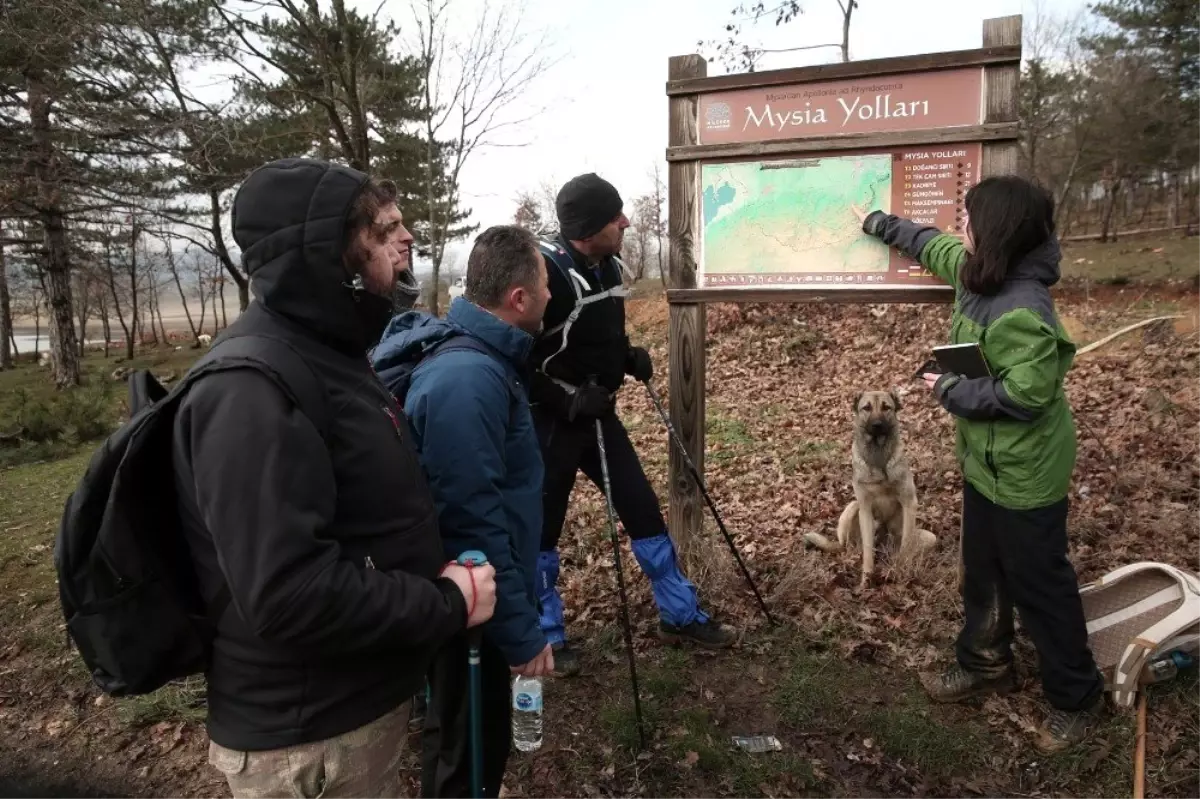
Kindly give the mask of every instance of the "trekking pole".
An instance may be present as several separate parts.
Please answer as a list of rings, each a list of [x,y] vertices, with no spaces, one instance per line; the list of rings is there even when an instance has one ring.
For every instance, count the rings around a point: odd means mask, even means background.
[[[622,567],[620,547],[616,526],[610,479],[601,420],[596,418],[595,423],[600,462],[602,467],[603,484],[611,538],[613,546],[626,648],[628,656],[633,694],[635,717],[638,731],[639,751],[645,750],[645,739],[630,620]]]
[[[672,440],[682,455],[692,477],[698,486],[747,583],[755,596],[767,620],[773,627],[776,623],[760,593],[757,586],[743,560],[714,503],[698,470],[684,446],[664,409],[658,396],[649,381],[642,381],[651,399],[667,429]]]
[[[1146,744],[1147,704],[1147,693],[1144,686],[1140,692],[1137,710],[1136,738],[1134,764],[1134,784],[1133,795],[1134,799],[1145,799],[1145,766]]]
[[[483,796],[483,772],[481,686],[481,650],[482,626],[477,626],[467,631],[468,653],[471,766],[470,776],[472,796],[478,798]],[[461,554],[457,560],[458,565],[470,568],[487,564],[486,554],[477,550],[469,550]]]

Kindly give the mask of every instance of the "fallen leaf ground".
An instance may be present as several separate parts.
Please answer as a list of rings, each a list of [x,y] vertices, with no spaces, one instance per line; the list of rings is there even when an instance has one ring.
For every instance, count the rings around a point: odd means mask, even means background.
[[[1040,758],[1028,744],[1041,712],[1035,657],[1026,639],[1017,637],[1025,691],[964,706],[930,706],[918,686],[916,671],[944,663],[961,617],[954,579],[961,486],[953,456],[951,422],[908,377],[932,345],[945,339],[949,308],[764,305],[709,307],[706,474],[711,493],[780,624],[766,627],[711,522],[700,542],[682,542],[706,604],[743,634],[736,650],[719,654],[660,646],[648,584],[624,548],[648,747],[639,750],[601,494],[581,480],[564,535],[562,584],[571,636],[584,648],[584,674],[547,685],[546,745],[535,755],[512,755],[507,790],[514,796],[699,796],[912,795],[1117,796],[1131,793],[1133,720],[1117,715],[1081,749],[1058,758]],[[112,702],[98,696],[62,639],[49,549],[61,504],[88,459],[81,454],[0,472],[0,795],[227,795],[226,785],[205,763],[202,683],[180,684],[150,697]],[[1134,333],[1080,359],[1067,384],[1079,423],[1079,454],[1071,498],[1072,558],[1083,582],[1133,560],[1156,559],[1198,569],[1200,374],[1196,282],[1151,285],[1089,285],[1056,291],[1060,311],[1080,344],[1157,313],[1180,313],[1184,318]],[[941,546],[917,570],[895,571],[883,556],[877,586],[857,592],[857,554],[831,556],[802,549],[803,532],[829,532],[849,496],[850,400],[867,388],[895,388],[902,396],[904,433],[921,500],[921,525],[937,533]],[[1200,785],[1200,701],[1194,672],[1151,691],[1147,770],[1147,796],[1195,796]],[[631,383],[622,394],[621,411],[659,495],[665,497],[668,438],[649,400]],[[650,345],[660,372],[654,381],[666,396],[666,304],[651,290],[629,305],[633,339]],[[732,749],[731,735],[776,735],[783,751],[751,756]]]

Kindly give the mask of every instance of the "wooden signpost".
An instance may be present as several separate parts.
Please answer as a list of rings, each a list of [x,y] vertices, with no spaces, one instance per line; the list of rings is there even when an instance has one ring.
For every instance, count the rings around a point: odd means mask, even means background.
[[[984,20],[981,49],[706,78],[706,60],[697,55],[671,57],[668,68],[669,128],[669,393],[671,419],[700,474],[704,474],[706,302],[951,302],[954,292],[913,262],[860,234],[850,204],[881,208],[961,236],[965,223],[964,193],[981,178],[1017,172],[1018,84],[1021,54],[1021,16]],[[703,522],[702,496],[677,448],[670,447],[670,526],[682,541],[696,540]]]

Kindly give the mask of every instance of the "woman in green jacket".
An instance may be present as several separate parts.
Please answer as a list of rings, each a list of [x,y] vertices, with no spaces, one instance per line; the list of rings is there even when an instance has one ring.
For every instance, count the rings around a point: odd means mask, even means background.
[[[979,343],[993,377],[969,379],[956,374],[924,375],[926,384],[957,423],[956,451],[964,476],[962,545],[965,621],[956,645],[957,664],[939,675],[926,675],[922,681],[933,699],[952,703],[985,693],[1004,693],[1016,686],[1012,652],[1014,604],[1037,650],[1044,692],[1051,707],[1036,743],[1045,752],[1062,750],[1084,739],[1104,710],[1103,682],[1089,648],[1077,577],[1067,555],[1068,488],[1077,452],[1074,425],[1063,383],[1076,349],[1056,316],[1049,289],[1059,278],[1060,249],[1054,234],[1053,200],[1045,191],[1018,177],[986,178],[966,194],[966,241],[879,211],[866,215],[857,209],[864,231],[914,258],[956,290],[950,334],[952,343]]]

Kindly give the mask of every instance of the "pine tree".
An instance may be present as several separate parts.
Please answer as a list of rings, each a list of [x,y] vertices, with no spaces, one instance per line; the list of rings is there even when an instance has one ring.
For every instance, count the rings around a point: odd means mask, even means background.
[[[1174,200],[1169,207],[1173,220],[1178,221],[1180,198],[1179,185],[1181,174],[1195,165],[1200,157],[1200,145],[1195,134],[1200,121],[1200,24],[1194,0],[1109,0],[1092,5],[1092,10],[1112,25],[1112,30],[1085,39],[1085,45],[1097,54],[1099,64],[1125,62],[1126,71],[1153,75],[1132,90],[1114,91],[1115,103],[1134,106],[1128,117],[1137,118],[1137,144],[1146,167],[1166,170],[1171,177]]]

